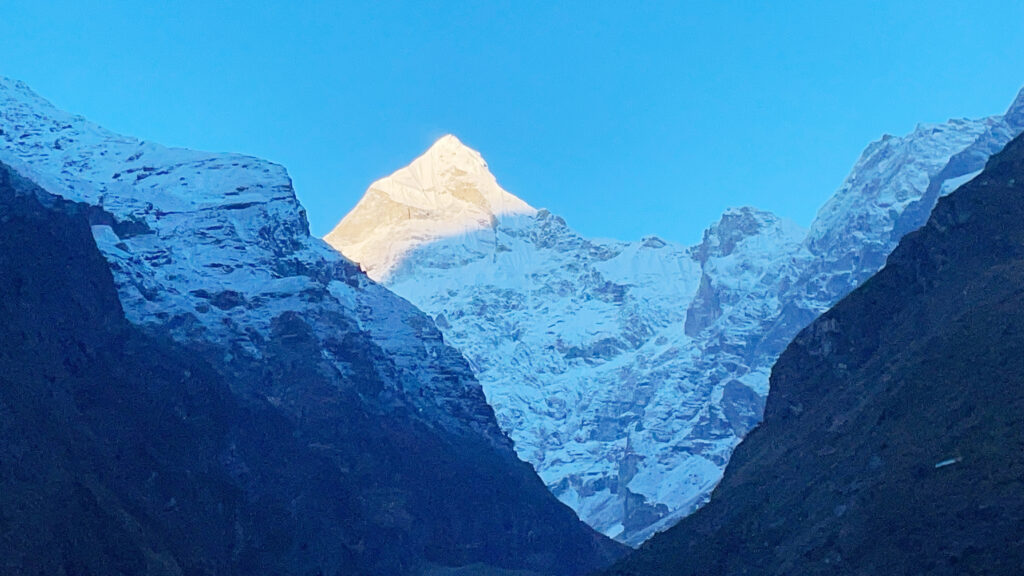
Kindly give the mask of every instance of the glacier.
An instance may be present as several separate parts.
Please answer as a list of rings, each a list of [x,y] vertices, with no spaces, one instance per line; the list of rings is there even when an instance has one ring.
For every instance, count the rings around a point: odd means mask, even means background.
[[[635,242],[589,239],[575,233],[561,217],[533,207],[499,187],[480,154],[447,135],[408,166],[377,182],[324,239],[400,296],[431,315],[446,340],[464,354],[520,457],[532,464],[552,492],[595,529],[634,547],[706,502],[739,440],[761,420],[771,367],[792,336],[880,268],[901,237],[923,224],[937,199],[976,174],[990,156],[1024,128],[1024,90],[1004,115],[920,125],[905,137],[886,136],[868,146],[838,190],[821,209],[809,229],[753,207],[731,208],[707,230],[698,246],[684,246],[651,235]]]

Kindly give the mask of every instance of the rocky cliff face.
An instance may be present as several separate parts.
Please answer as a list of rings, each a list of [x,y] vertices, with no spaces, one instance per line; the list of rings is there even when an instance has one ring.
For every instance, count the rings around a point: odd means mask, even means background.
[[[1024,567],[1024,542],[1019,531],[1024,518],[1024,424],[1024,390],[1019,386],[1024,370],[1024,299],[1020,288],[1024,279],[1024,139],[1020,136],[990,160],[982,173],[938,203],[926,225],[903,239],[882,270],[800,333],[775,365],[763,423],[740,444],[709,504],[665,533],[657,536],[609,573],[626,575],[807,574],[1012,574]]]
[[[793,335],[874,272],[903,235],[921,224],[938,198],[978,172],[987,157],[1022,129],[1022,97],[1004,116],[922,125],[904,138],[887,136],[869,146],[833,198],[824,206],[808,232],[769,213],[746,207],[728,210],[697,246],[685,247],[651,236],[635,243],[583,239],[554,214],[534,210],[498,187],[480,155],[448,136],[410,166],[377,183],[326,239],[391,289],[433,316],[445,339],[465,355],[520,456],[532,463],[551,490],[596,529],[634,546],[700,506],[720,478],[734,446],[761,418],[771,366]],[[500,198],[517,209],[480,211],[482,204],[451,200],[454,196]],[[402,189],[403,194],[390,194],[387,211],[380,207],[381,190]]]
[[[194,354],[163,339],[142,334],[124,319],[108,265],[93,243],[88,220],[103,217],[94,207],[54,198],[0,164],[0,415],[0,523],[3,572],[11,574],[137,574],[170,575],[205,573],[372,573],[389,566],[400,571],[415,566],[415,553],[384,554],[370,541],[367,551],[356,547],[370,532],[371,523],[348,478],[336,473],[332,455],[316,449],[291,421],[265,401],[236,397],[220,374]]]
[[[343,377],[360,369],[347,361],[338,343],[350,338],[375,355],[374,364],[389,368],[377,370],[383,392],[423,410],[430,420],[453,431],[487,435],[497,444],[507,444],[492,418],[478,386],[453,351],[442,343],[440,333],[414,308],[366,278],[354,267],[309,234],[307,220],[283,168],[255,158],[168,148],[118,135],[56,109],[20,83],[4,80],[0,84],[0,160],[66,198],[102,208],[110,217],[93,225],[95,241],[111,265],[126,315],[133,323],[171,332],[179,341],[212,342],[228,349],[228,357],[258,357],[263,353],[261,341],[285,313],[297,313],[323,346],[323,355]]]
[[[208,563],[241,573],[284,571],[288,573],[409,573],[473,565],[557,574],[586,571],[615,556],[618,548],[589,530],[546,491],[531,469],[517,459],[461,354],[445,344],[430,318],[376,284],[320,241],[309,237],[305,217],[283,169],[256,159],[167,148],[121,136],[53,108],[22,84],[0,79],[0,160],[79,206],[90,235],[107,262],[125,318],[154,339],[170,336],[194,358],[180,370],[169,368],[146,407],[124,402],[157,369],[148,363],[137,374],[128,360],[109,390],[102,384],[121,356],[143,353],[114,347],[90,372],[102,414],[160,414],[174,410],[188,423],[191,409],[174,407],[175,394],[215,395],[223,405],[203,405],[201,418],[214,422],[216,430],[195,430],[195,441],[209,449],[196,456],[225,490],[251,507],[270,506],[269,516],[254,514],[252,524],[231,525],[231,514],[201,526],[230,540],[206,539],[208,532],[160,542],[186,574]],[[148,498],[148,464],[140,464],[115,492],[118,498]],[[174,434],[173,419],[160,429],[139,428],[140,449],[161,441],[159,434]],[[170,457],[152,478],[193,474],[188,464]],[[190,513],[154,520],[158,530],[184,531]],[[102,454],[87,467],[68,472],[68,483],[111,463]],[[200,388],[176,388],[180,374],[195,373],[203,365]],[[102,444],[117,430],[86,423],[84,430]],[[109,335],[87,331],[64,346],[72,350]],[[26,238],[10,237],[5,251],[50,240],[32,237],[23,229]],[[83,512],[83,520],[121,512],[104,505]],[[215,492],[189,510],[218,506],[221,492]],[[33,395],[37,374],[26,365],[25,393]],[[12,345],[32,345],[16,332],[6,335]],[[249,562],[281,556],[265,569]],[[73,257],[63,255],[54,261],[73,269]],[[184,352],[158,352],[172,357],[177,367]],[[12,364],[37,352],[29,346]],[[235,550],[240,556],[219,556],[215,550]],[[165,503],[184,499],[168,491]],[[59,543],[79,536],[57,534]]]

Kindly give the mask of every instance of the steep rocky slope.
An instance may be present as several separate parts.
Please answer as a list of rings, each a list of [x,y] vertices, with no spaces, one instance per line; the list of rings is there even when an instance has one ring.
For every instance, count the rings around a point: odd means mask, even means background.
[[[609,573],[652,576],[660,574],[1016,574],[1024,567],[1024,387],[1024,290],[1024,137],[1019,137],[989,161],[983,173],[940,201],[924,227],[904,238],[881,271],[799,334],[774,366],[764,422],[740,444],[709,504],[665,533],[657,536]]]
[[[1021,95],[1004,116],[921,125],[906,137],[887,136],[870,145],[808,230],[754,208],[730,209],[707,231],[701,244],[687,248],[652,236],[633,243],[582,238],[556,215],[532,208],[499,187],[480,155],[447,136],[407,167],[377,183],[325,239],[397,293],[432,315],[447,341],[463,352],[521,457],[532,463],[551,490],[596,529],[634,546],[703,503],[718,480],[735,444],[761,418],[771,364],[802,327],[877,270],[902,235],[920,225],[938,198],[980,170],[986,158],[1024,128],[1024,99]]]
[[[54,198],[0,165],[0,409],[0,552],[4,574],[223,574],[367,571],[376,563],[352,547],[367,531],[365,512],[328,457],[309,447],[292,424],[264,402],[239,400],[209,365],[166,340],[145,336],[125,321],[108,267],[94,245],[87,220],[99,214],[88,207]],[[412,561],[413,554],[394,554],[393,567]]]
[[[41,452],[51,459],[39,465],[43,477],[57,469],[68,484],[89,482],[92,474],[112,474],[120,484],[99,486],[123,503],[82,509],[83,525],[112,516],[128,523],[154,522],[159,542],[185,574],[211,569],[220,572],[412,573],[475,565],[566,575],[599,566],[617,553],[618,548],[586,527],[550,495],[528,465],[518,460],[460,354],[446,345],[428,317],[374,283],[321,242],[309,237],[305,218],[283,169],[255,159],[166,148],[120,136],[55,109],[20,83],[0,79],[0,159],[77,205],[92,228],[74,238],[77,253],[97,245],[109,267],[125,317],[148,335],[121,326],[113,335],[87,321],[70,337],[47,332],[48,323],[5,334],[9,365],[22,371],[21,394],[38,397],[38,410],[54,423],[52,437],[13,450],[21,454]],[[18,535],[11,523],[39,498],[32,487],[48,485],[38,477],[19,478],[18,460],[5,460],[4,493],[17,482],[28,491],[8,501],[18,512],[5,515],[4,534]],[[52,239],[32,237],[30,225],[8,235],[5,251],[14,262],[33,261],[31,249]],[[38,356],[57,365],[84,364],[88,373],[79,384],[89,398],[76,397],[75,382],[46,379],[51,367],[26,361]],[[38,259],[51,279],[74,267],[77,257],[42,254]],[[25,286],[48,287],[48,282],[14,276],[6,305],[17,313]],[[49,551],[15,539],[24,568]],[[53,525],[55,543],[76,542],[90,531],[68,533]],[[228,496],[240,500],[237,525],[221,505]],[[86,456],[64,451],[69,438],[84,438]],[[148,342],[171,335],[189,354]],[[118,550],[95,543],[101,567]],[[32,420],[9,420],[28,439]],[[195,463],[188,461],[188,442],[196,443]],[[108,301],[96,315],[113,318]],[[81,287],[102,285],[91,268],[90,281]],[[51,393],[63,402],[59,408],[46,403]],[[62,557],[71,562],[83,557],[73,550]],[[33,348],[36,342],[60,342],[47,348]],[[102,357],[89,356],[94,346],[104,350]],[[170,488],[153,491],[165,477]]]

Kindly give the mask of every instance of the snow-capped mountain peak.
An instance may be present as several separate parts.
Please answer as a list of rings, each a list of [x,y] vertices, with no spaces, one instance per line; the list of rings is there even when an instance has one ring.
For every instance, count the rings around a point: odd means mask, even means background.
[[[146,424],[138,430],[157,435],[167,430],[200,446],[202,472],[186,482],[204,495],[208,485],[257,501],[273,534],[288,530],[275,512],[330,499],[341,516],[329,515],[302,525],[313,537],[295,572],[316,571],[312,558],[331,573],[395,573],[395,567],[443,566],[440,562],[525,564],[562,565],[580,571],[597,566],[603,544],[553,501],[518,460],[462,354],[445,343],[434,322],[412,304],[366,278],[350,262],[309,233],[307,219],[284,168],[255,158],[164,147],[115,133],[56,108],[22,84],[0,77],[0,180],[28,179],[49,189],[3,183],[0,196],[33,195],[46,207],[64,197],[75,224],[90,232],[109,267],[109,277],[68,269],[89,295],[113,281],[126,320],[156,334],[153,345],[124,344],[130,337],[103,329],[75,334],[101,337],[98,353],[88,352],[89,379],[102,372],[111,358],[155,355],[149,365],[171,361],[169,375],[155,385],[129,368],[116,373],[128,378],[105,393],[118,407],[136,411],[138,401],[123,402],[122,390],[169,415],[168,426]],[[440,166],[436,177],[475,187],[485,203],[461,202],[462,210],[502,211],[502,195],[478,155],[447,138],[423,160]],[[204,376],[173,376],[180,355],[155,343],[170,336],[198,358]],[[467,483],[486,487],[441,510],[429,503],[437,494],[451,493]],[[31,238],[79,242],[79,235],[49,227]],[[436,173],[431,169],[413,167],[383,191],[402,192],[403,180]],[[235,447],[247,426],[259,428],[259,441],[252,451]],[[233,523],[240,542],[264,542],[250,524]],[[90,428],[61,417],[58,438]],[[75,453],[107,455],[108,437],[98,436],[100,452],[76,443]],[[142,494],[131,473],[116,483],[123,493]],[[402,550],[382,556],[376,551],[395,538],[403,541]],[[227,378],[223,387],[207,387],[206,379],[215,370]],[[279,466],[281,449],[305,464]],[[56,260],[38,268],[60,275],[66,265]],[[147,496],[131,506],[144,514],[155,498]],[[14,205],[7,201],[0,214],[5,230]],[[59,260],[84,253],[43,251]],[[103,318],[120,318],[120,310],[106,306]],[[61,373],[77,379],[79,361]],[[310,475],[319,475],[315,487],[301,484]],[[62,315],[85,308],[76,300]],[[133,435],[132,443],[163,442]],[[281,469],[283,476],[262,473],[269,466]],[[18,293],[4,294],[20,310]],[[235,517],[227,508],[214,522]],[[26,258],[14,258],[6,266],[19,266]],[[25,281],[26,295],[39,283]],[[70,467],[75,475],[93,468]],[[177,403],[160,408],[163,397]],[[29,217],[47,217],[40,209]]]
[[[0,161],[65,198],[94,206],[89,218],[98,247],[110,263],[125,314],[131,323],[160,330],[183,342],[209,342],[230,349],[229,357],[262,356],[267,334],[287,318],[300,318],[324,343],[348,334],[373,344],[397,366],[387,381],[392,390],[413,399],[428,398],[422,413],[456,429],[472,428],[485,421],[445,412],[462,407],[485,414],[489,409],[466,367],[461,381],[468,382],[477,404],[462,403],[466,386],[447,382],[445,370],[429,367],[430,361],[443,365],[458,354],[442,347],[441,336],[418,310],[378,285],[366,280],[351,264],[319,240],[310,237],[307,220],[285,168],[253,157],[170,148],[111,132],[79,116],[59,110],[21,82],[0,77]],[[326,345],[324,357],[331,356],[340,375],[352,371],[340,352],[336,358]],[[496,424],[490,425],[492,438],[504,443]],[[432,381],[443,387],[426,392]],[[422,369],[435,373],[424,379]],[[441,407],[447,397],[454,402]]]
[[[480,153],[468,147],[453,135],[446,135],[434,143],[428,150],[409,165],[373,183],[358,204],[324,239],[333,245],[345,247],[343,253],[352,260],[362,264],[368,275],[377,280],[385,279],[402,261],[407,254],[420,246],[445,238],[494,227],[500,216],[537,213],[533,207],[500,187]]]
[[[768,212],[746,207],[729,209],[696,246],[688,247],[650,237],[635,243],[586,239],[546,209],[515,217],[448,199],[465,183],[484,188],[494,180],[482,162],[455,170],[450,157],[480,158],[453,141],[442,142],[410,166],[373,185],[359,206],[338,226],[350,236],[327,236],[330,244],[358,262],[398,294],[433,316],[445,339],[464,353],[521,458],[531,462],[551,490],[595,529],[634,546],[706,501],[738,441],[761,419],[772,363],[799,330],[881,267],[901,236],[923,224],[938,198],[974,176],[988,158],[1020,131],[1021,97],[1005,116],[922,125],[906,136],[887,136],[871,144],[808,230]],[[435,204],[418,214],[405,201],[401,221],[392,222],[378,205],[388,186],[421,186],[404,192],[407,199],[430,197]],[[350,223],[361,217],[361,231]]]

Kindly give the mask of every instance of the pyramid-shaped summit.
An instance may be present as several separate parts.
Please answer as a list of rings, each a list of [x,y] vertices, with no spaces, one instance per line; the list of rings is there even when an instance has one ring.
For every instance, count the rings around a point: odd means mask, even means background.
[[[808,323],[879,269],[901,236],[923,224],[939,197],[967,180],[1016,134],[1016,102],[1008,115],[924,125],[904,137],[888,137],[871,144],[809,230],[754,208],[729,209],[698,246],[688,247],[665,241],[622,242],[585,238],[544,210],[529,217],[500,217],[496,226],[429,243],[429,236],[416,237],[415,223],[437,234],[439,216],[446,225],[465,221],[483,227],[492,213],[490,200],[473,204],[457,197],[468,182],[503,199],[477,155],[447,138],[412,166],[375,185],[363,202],[396,202],[395,189],[414,181],[422,187],[402,201],[402,223],[367,222],[372,234],[364,255],[398,241],[416,247],[384,281],[385,286],[432,316],[445,337],[470,362],[503,429],[513,438],[518,455],[533,465],[549,488],[587,523],[607,535],[634,546],[706,502],[739,439],[760,422],[772,367],[779,354]],[[420,213],[411,207],[413,198],[434,202]],[[356,238],[343,250],[351,257]]]
[[[406,254],[420,246],[443,238],[492,227],[500,216],[516,214],[532,214],[537,211],[528,204],[500,187],[480,153],[468,147],[453,135],[448,134],[436,141],[428,150],[409,165],[373,183],[353,210],[325,237],[325,241],[362,266],[373,279],[382,280],[398,265]]]

